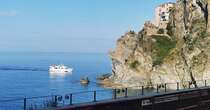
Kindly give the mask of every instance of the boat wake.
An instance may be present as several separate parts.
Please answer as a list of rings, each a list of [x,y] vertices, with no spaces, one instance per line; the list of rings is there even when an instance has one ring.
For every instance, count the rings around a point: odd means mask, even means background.
[[[49,70],[39,67],[25,67],[11,66],[0,66],[0,70],[11,71],[47,71]]]

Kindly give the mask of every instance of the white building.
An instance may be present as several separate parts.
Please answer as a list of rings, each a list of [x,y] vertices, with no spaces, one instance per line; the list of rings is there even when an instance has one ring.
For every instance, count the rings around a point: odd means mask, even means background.
[[[168,22],[171,8],[175,7],[174,6],[174,3],[169,2],[169,3],[162,4],[155,8],[155,20],[152,22],[156,25],[154,26],[161,27],[165,27],[165,26]]]

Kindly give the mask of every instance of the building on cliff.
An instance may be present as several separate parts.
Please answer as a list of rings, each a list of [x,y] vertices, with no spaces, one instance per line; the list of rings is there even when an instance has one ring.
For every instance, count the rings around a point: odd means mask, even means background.
[[[173,8],[175,4],[171,2],[167,2],[169,3],[165,3],[160,5],[155,8],[155,20],[153,21],[154,25],[160,28],[165,28],[169,20],[169,17],[171,8]]]

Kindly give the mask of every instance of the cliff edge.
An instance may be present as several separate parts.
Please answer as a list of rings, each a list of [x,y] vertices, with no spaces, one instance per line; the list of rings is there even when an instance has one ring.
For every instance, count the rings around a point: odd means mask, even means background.
[[[198,80],[210,79],[210,19],[209,15],[210,9],[210,0],[177,0],[166,12],[162,12],[158,19],[160,20],[159,24],[150,22],[146,22],[142,30],[138,32],[130,31],[118,39],[116,48],[110,52],[110,56],[112,61],[112,75],[110,78],[113,82],[117,84],[121,84],[126,87],[135,86],[147,85],[149,86],[154,84],[173,83],[180,82],[182,87],[187,87],[188,83],[184,81],[190,81],[192,82],[191,86],[199,86],[199,82],[195,82]],[[172,89],[175,86],[171,86]]]

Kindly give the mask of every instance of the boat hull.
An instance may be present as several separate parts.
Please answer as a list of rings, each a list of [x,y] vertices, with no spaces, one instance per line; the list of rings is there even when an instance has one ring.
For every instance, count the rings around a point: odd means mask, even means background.
[[[49,69],[49,72],[52,73],[70,73],[74,70],[72,69]]]

